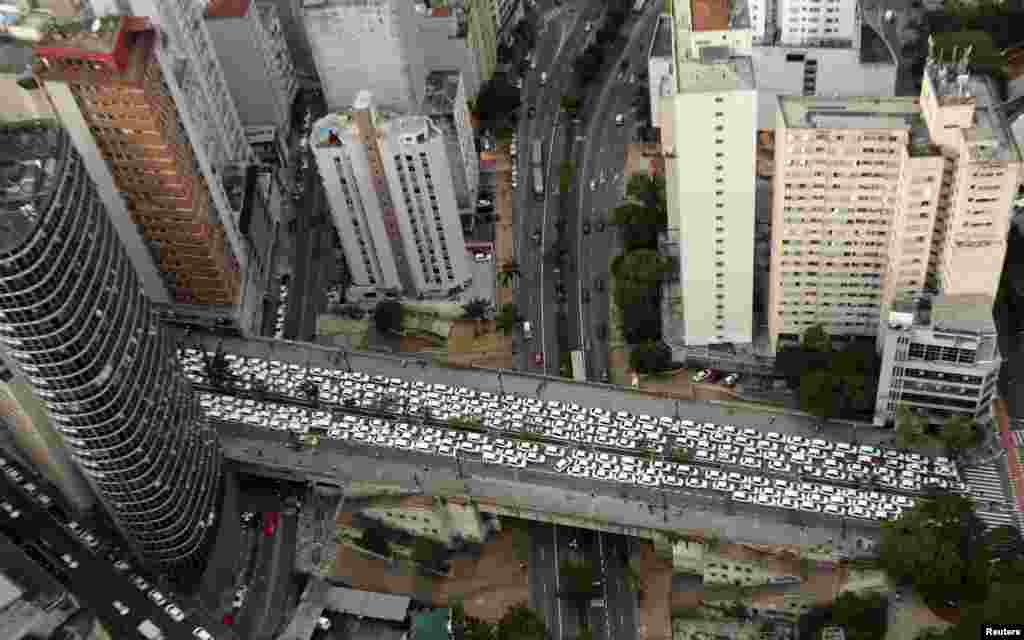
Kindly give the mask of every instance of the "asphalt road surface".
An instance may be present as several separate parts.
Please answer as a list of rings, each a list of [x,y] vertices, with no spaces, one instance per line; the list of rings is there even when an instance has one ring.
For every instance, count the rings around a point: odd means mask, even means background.
[[[185,611],[187,617],[177,623],[132,583],[128,572],[119,572],[104,555],[102,545],[95,554],[79,539],[71,535],[52,511],[42,508],[38,502],[30,499],[6,474],[0,474],[0,494],[21,513],[15,519],[6,511],[0,510],[0,532],[24,549],[77,597],[83,604],[97,615],[105,627],[117,638],[142,638],[136,627],[146,619],[156,625],[168,640],[185,640],[193,637],[192,630],[201,625],[217,638],[232,639],[237,636],[207,613],[188,606],[188,601],[160,587],[168,601],[175,602]],[[40,491],[59,501],[56,491],[45,490],[46,482],[35,479]],[[115,599],[128,608],[123,616],[112,606]],[[32,479],[36,474],[22,467],[21,474]],[[70,566],[60,558],[66,555],[76,564]]]
[[[621,30],[629,42],[614,57],[601,85],[590,91],[584,109],[587,116],[586,129],[573,141],[577,174],[572,193],[574,220],[570,220],[576,269],[575,284],[569,287],[569,347],[586,350],[588,379],[601,380],[608,369],[607,335],[599,338],[599,326],[607,326],[610,295],[607,285],[610,257],[622,246],[617,232],[607,224],[612,210],[619,204],[627,177],[623,175],[626,150],[637,124],[637,117],[630,104],[638,84],[629,83],[629,75],[646,70],[646,56],[661,9],[659,3],[649,3],[646,12],[638,18],[633,14]],[[597,232],[598,221],[605,221],[604,232]],[[622,114],[623,126],[616,125],[616,117]],[[598,279],[606,285],[599,291],[595,283]],[[590,297],[590,303],[582,301],[585,291]]]
[[[517,469],[500,465],[485,464],[473,458],[450,458],[396,449],[375,448],[321,438],[318,446],[293,450],[285,433],[223,422],[217,426],[225,453],[231,459],[256,466],[244,469],[249,473],[276,474],[299,482],[314,479],[343,486],[353,480],[391,484],[433,495],[464,493],[481,497],[491,497],[501,503],[521,505],[527,516],[532,508],[550,514],[569,516],[607,531],[637,535],[648,529],[717,531],[722,538],[757,544],[776,544],[782,540],[807,546],[832,542],[849,550],[857,537],[877,538],[878,526],[854,520],[748,504],[737,504],[696,492],[669,492],[636,485],[615,485],[591,478],[576,478],[538,468]]]
[[[522,95],[522,113],[518,128],[519,152],[516,160],[519,177],[518,187],[514,193],[516,257],[521,273],[517,287],[517,307],[533,328],[533,339],[524,339],[516,359],[516,367],[521,370],[557,373],[558,350],[555,314],[549,304],[554,298],[554,273],[545,260],[545,252],[555,240],[555,220],[558,201],[553,195],[558,186],[559,168],[564,160],[564,138],[567,121],[559,115],[561,99],[570,90],[573,80],[571,63],[584,47],[586,42],[585,23],[600,16],[601,8],[595,1],[555,7],[549,2],[540,2],[537,9],[540,13],[537,42],[533,55],[537,67],[525,73]],[[537,200],[534,195],[530,158],[531,143],[535,140],[542,141],[545,183],[544,200]],[[534,353],[543,353],[543,362],[536,364]],[[536,111],[535,118],[528,118],[527,111],[532,106]],[[548,81],[542,87],[540,80],[545,72]],[[533,238],[538,230],[541,234],[540,244]]]

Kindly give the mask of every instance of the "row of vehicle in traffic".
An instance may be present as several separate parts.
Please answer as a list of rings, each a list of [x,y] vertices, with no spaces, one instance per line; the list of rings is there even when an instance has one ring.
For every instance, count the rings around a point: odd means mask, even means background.
[[[123,559],[116,549],[102,543],[97,534],[76,520],[59,517],[51,511],[66,532],[80,543],[95,557],[109,562],[116,571],[126,574],[135,587],[174,622],[183,623],[188,615],[157,588],[136,572],[130,563]],[[7,459],[0,457],[0,469],[8,478],[42,506],[49,509],[53,504],[53,498],[45,493],[29,478]],[[138,631],[148,638],[156,640],[164,637],[160,627],[147,618],[138,625]],[[80,569],[81,562],[73,552],[53,552],[65,569],[73,571]],[[2,500],[0,504],[0,510],[13,520],[22,516],[21,511],[8,500]],[[111,600],[111,607],[121,616],[128,616],[132,609],[119,599]],[[201,640],[214,640],[213,636],[202,626],[192,628],[192,636]],[[50,547],[45,539],[41,539],[43,546]]]
[[[720,382],[724,385],[730,387],[735,386],[740,379],[740,374],[736,373],[729,373],[725,374],[709,369],[702,369],[695,373],[691,378],[693,383],[705,383],[710,384]]]
[[[558,402],[443,385],[315,367],[305,368],[294,364],[226,354],[234,386],[244,390],[259,386],[286,396],[304,398],[312,385],[321,403],[388,411],[413,418],[426,416],[436,420],[475,419],[488,429],[538,435],[547,439],[664,455],[683,449],[703,464],[739,466],[751,471],[808,476],[836,483],[873,484],[895,492],[919,492],[930,486],[961,491],[965,488],[952,461],[863,445],[815,439],[712,423],[609,411]],[[312,426],[326,429],[337,425],[331,410],[270,403],[218,394],[203,397],[202,403],[212,417],[273,428],[305,432]],[[206,383],[203,353],[187,347],[181,354],[187,373],[194,382]]]

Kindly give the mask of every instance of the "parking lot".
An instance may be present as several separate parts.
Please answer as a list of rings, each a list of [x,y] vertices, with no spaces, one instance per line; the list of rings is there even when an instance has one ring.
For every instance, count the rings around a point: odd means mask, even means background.
[[[957,470],[949,460],[861,445],[691,420],[607,410],[519,396],[342,371],[227,354],[230,384],[243,391],[259,388],[282,397],[278,402],[211,392],[201,393],[201,404],[212,419],[287,432],[301,438],[312,435],[369,446],[403,449],[429,455],[470,458],[491,464],[521,468],[529,466],[579,478],[674,491],[703,493],[761,506],[877,521],[895,518],[930,486],[965,491]],[[185,348],[180,354],[189,378],[198,385],[207,383],[203,353]],[[314,398],[318,407],[302,406]]]

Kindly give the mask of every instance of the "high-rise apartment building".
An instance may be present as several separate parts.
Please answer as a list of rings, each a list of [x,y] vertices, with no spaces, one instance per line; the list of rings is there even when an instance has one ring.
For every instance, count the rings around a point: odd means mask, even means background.
[[[416,3],[405,0],[373,0],[357,3],[346,0],[303,0],[302,16],[328,110],[335,111],[346,110],[352,105],[359,91],[368,89],[381,107],[409,114],[415,114],[422,100],[425,79],[430,69],[457,69],[463,73],[467,96],[475,97],[481,85],[493,76],[497,63],[497,42],[494,7],[491,0],[460,0]]]
[[[982,424],[989,416],[1001,362],[997,332],[992,313],[993,298],[982,295],[939,296],[929,300],[896,300],[889,313],[882,343],[882,366],[876,398],[874,423],[879,426],[893,423],[898,407],[904,406],[928,418],[931,423],[940,423],[953,415],[966,415]]]
[[[203,564],[205,547],[219,508],[221,455],[215,431],[207,423],[177,360],[174,341],[157,320],[92,180],[67,134],[53,120],[4,125],[0,136],[0,345],[45,405],[51,421],[94,490],[102,506],[140,559],[165,569],[194,568]]]
[[[353,104],[359,91],[370,90],[380,106],[413,114],[421,101],[426,68],[416,37],[417,14],[414,3],[407,0],[369,0],[357,3],[346,0],[304,0],[302,12],[303,21],[322,86],[324,99],[329,111],[346,110]]]
[[[718,0],[695,0],[673,3],[673,34],[676,60],[671,90],[663,93],[659,107],[666,166],[669,239],[664,248],[679,260],[679,282],[670,284],[663,298],[666,342],[674,347],[701,346],[719,343],[752,344],[755,163],[757,95],[750,55],[751,34],[745,5]]]
[[[156,34],[145,18],[112,17],[99,19],[95,28],[45,38],[37,47],[36,75],[43,83],[58,114],[87,159],[92,148],[98,149],[103,164],[89,167],[92,173],[109,173],[131,219],[147,243],[173,300],[178,303],[232,307],[238,302],[240,287],[238,264],[216,215],[209,210],[212,204],[207,183],[200,172],[154,53]],[[104,193],[104,202],[118,199],[117,193]]]
[[[855,0],[776,0],[775,24],[777,28],[779,43],[784,45],[811,46],[828,43],[850,42],[860,37],[856,32],[861,28],[859,17],[859,2]]]
[[[467,96],[476,97],[482,84],[492,78],[497,66],[497,39],[491,0],[455,0],[451,2],[435,2],[416,5],[416,46],[426,69],[454,69],[462,72]]]
[[[440,128],[444,135],[455,197],[461,215],[475,215],[479,180],[479,157],[476,149],[463,80],[463,74],[454,70],[432,71],[427,77],[421,114],[427,117]]]
[[[812,325],[820,324],[835,335],[876,336],[895,299],[922,299],[938,293],[957,295],[973,294],[994,297],[1002,268],[1012,199],[1021,180],[1021,154],[1004,121],[993,89],[984,79],[967,75],[965,59],[946,65],[931,56],[925,70],[920,98],[887,98],[833,99],[780,96],[775,148],[772,269],[768,322],[772,348],[776,350],[781,336],[795,339]]]
[[[454,294],[471,282],[444,132],[427,116],[402,116],[375,109],[370,93],[363,91],[349,112],[329,114],[314,124],[310,145],[317,163],[353,284],[353,296],[375,297],[380,294],[429,297]]]
[[[771,45],[814,46],[859,40],[857,32],[860,28],[859,4],[857,0],[749,0],[749,11],[754,43]]]
[[[258,157],[279,165],[287,159],[287,145],[292,117],[292,106],[298,90],[298,82],[276,6],[257,4],[251,0],[210,0],[206,10],[206,22],[246,134]]]

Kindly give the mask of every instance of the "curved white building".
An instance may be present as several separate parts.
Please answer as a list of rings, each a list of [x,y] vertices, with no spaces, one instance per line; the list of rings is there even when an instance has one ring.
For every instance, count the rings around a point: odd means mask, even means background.
[[[209,427],[177,361],[173,340],[161,328],[83,162],[66,133],[51,121],[37,121],[0,127],[0,346],[25,375],[112,520],[141,559],[165,569],[200,568],[219,502],[221,454],[215,431]]]

